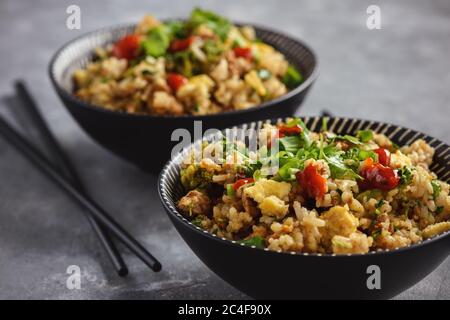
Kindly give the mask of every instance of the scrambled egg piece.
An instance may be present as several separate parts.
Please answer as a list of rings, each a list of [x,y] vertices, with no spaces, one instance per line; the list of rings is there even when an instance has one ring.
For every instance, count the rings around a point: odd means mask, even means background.
[[[189,83],[195,85],[200,86],[204,86],[208,88],[208,90],[212,88],[214,86],[214,82],[209,76],[205,74],[201,74],[201,75],[194,76],[189,79]]]
[[[251,87],[261,96],[265,96],[267,93],[267,91],[258,75],[255,70],[252,70],[245,75],[244,79],[247,84]]]
[[[289,205],[285,205],[284,201],[275,196],[270,196],[266,198],[258,205],[261,210],[262,215],[275,216],[278,218],[282,218],[287,214],[289,207]]]
[[[262,179],[255,182],[254,186],[248,187],[244,190],[245,195],[255,200],[259,204],[258,207],[260,208],[263,215],[272,216],[279,218],[283,217],[288,213],[289,206],[285,204],[284,200],[288,200],[288,196],[291,189],[291,184],[284,182],[279,182],[272,180]]]
[[[291,184],[284,182],[280,182],[272,180],[262,179],[257,181],[256,181],[254,185],[245,189],[246,195],[250,197],[256,201],[256,202],[260,203],[267,197],[271,196],[275,196],[281,199],[287,199],[291,188]]]
[[[273,47],[267,44],[263,43],[255,43],[251,46],[255,56],[259,59],[259,66],[264,69],[266,69],[270,71],[272,75],[276,75],[283,76],[286,72],[289,64],[281,53],[276,51]]]
[[[339,206],[335,206],[330,209],[320,217],[327,222],[325,227],[330,238],[336,235],[347,237],[353,233],[357,231],[358,223],[359,225],[358,219],[349,212],[347,207]]]
[[[258,52],[259,55],[270,54],[274,52],[275,50],[273,47],[267,44],[258,42],[259,43],[254,43],[252,44],[252,48],[253,50]]]

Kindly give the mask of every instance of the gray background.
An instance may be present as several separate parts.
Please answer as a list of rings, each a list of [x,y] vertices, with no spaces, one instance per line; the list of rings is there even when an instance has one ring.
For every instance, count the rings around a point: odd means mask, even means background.
[[[20,77],[27,81],[52,127],[76,163],[91,193],[133,234],[162,261],[164,271],[154,274],[124,249],[131,275],[123,280],[115,275],[80,210],[56,188],[37,172],[1,139],[0,148],[0,298],[34,299],[125,298],[159,299],[176,298],[246,298],[207,269],[182,241],[161,208],[156,191],[156,177],[145,174],[94,144],[79,128],[61,105],[50,85],[46,72],[47,64],[53,52],[66,41],[82,33],[111,24],[137,21],[147,11],[159,17],[183,16],[188,14],[193,5],[199,4],[235,19],[269,25],[304,39],[316,50],[320,60],[321,74],[300,114],[316,115],[325,108],[337,115],[353,116],[387,121],[415,128],[448,142],[450,133],[449,119],[450,77],[450,1],[411,1],[295,1],[235,0],[193,1],[31,1],[1,0],[0,8],[0,96],[12,93],[11,80]],[[450,299],[450,258],[416,286],[396,297],[402,299]],[[79,4],[82,11],[82,31],[72,31],[65,28],[66,8],[70,4]],[[382,30],[369,31],[365,25],[367,6],[373,3],[380,5],[382,12]],[[66,268],[73,263],[83,269],[82,290],[66,290]],[[6,113],[3,103],[0,112]]]

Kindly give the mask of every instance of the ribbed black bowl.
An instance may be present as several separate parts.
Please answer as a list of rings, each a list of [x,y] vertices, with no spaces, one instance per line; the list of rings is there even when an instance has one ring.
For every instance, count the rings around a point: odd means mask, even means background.
[[[450,231],[409,247],[365,254],[345,255],[294,253],[280,253],[239,244],[212,234],[192,224],[181,215],[176,208],[177,201],[184,195],[179,178],[180,164],[184,155],[180,153],[165,166],[159,178],[159,194],[164,207],[175,227],[192,250],[209,268],[233,286],[254,298],[271,299],[311,299],[336,298],[371,299],[390,298],[407,289],[422,279],[437,267],[450,253]],[[370,129],[385,134],[400,146],[421,138],[427,141],[436,151],[431,170],[437,173],[440,179],[448,182],[450,178],[450,147],[442,142],[419,132],[389,124],[372,121],[342,118],[331,118],[328,123],[329,129],[339,134],[355,134],[357,130]],[[380,268],[381,289],[368,289],[367,282],[373,272],[370,266],[376,266]],[[307,126],[317,132],[321,125],[321,117],[303,118]],[[260,127],[262,122],[246,124],[250,127]]]
[[[288,60],[300,70],[305,78],[304,82],[283,96],[271,101],[249,109],[204,116],[183,116],[179,117],[167,116],[135,115],[111,111],[82,101],[73,95],[73,86],[72,75],[74,70],[84,67],[92,58],[94,48],[114,42],[124,35],[133,31],[134,25],[125,25],[106,28],[86,34],[64,45],[52,58],[49,67],[50,78],[56,91],[71,114],[85,131],[96,141],[114,153],[148,171],[159,173],[164,163],[170,158],[171,150],[179,142],[171,141],[172,132],[178,128],[188,129],[193,135],[194,121],[201,120],[203,131],[212,128],[221,129],[249,121],[293,115],[300,106],[317,76],[317,60],[313,52],[304,43],[278,32],[255,26],[257,36],[264,41],[272,45],[286,56]]]

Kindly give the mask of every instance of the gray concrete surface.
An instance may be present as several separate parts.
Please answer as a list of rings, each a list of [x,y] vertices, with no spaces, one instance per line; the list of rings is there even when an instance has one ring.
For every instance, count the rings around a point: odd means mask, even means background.
[[[194,4],[213,9],[235,19],[269,25],[304,39],[317,51],[320,61],[321,75],[300,113],[314,115],[326,108],[335,114],[383,120],[415,128],[448,142],[450,134],[449,118],[450,78],[450,2],[445,0],[349,1],[269,1],[265,0],[151,1],[93,1],[81,0],[45,1],[1,0],[0,8],[0,96],[12,93],[11,80],[20,77],[27,81],[45,113],[46,118],[76,163],[91,193],[131,232],[163,262],[164,270],[155,275],[124,249],[131,275],[123,280],[115,275],[80,210],[4,142],[0,139],[0,299],[90,299],[123,298],[127,299],[214,298],[243,299],[247,297],[229,286],[205,267],[180,238],[161,208],[156,191],[156,177],[143,173],[94,144],[79,128],[61,105],[50,86],[46,70],[50,56],[64,42],[82,33],[107,25],[138,20],[147,11],[159,17],[184,16]],[[401,299],[450,299],[450,258],[444,263],[425,279],[396,298]],[[80,5],[82,12],[82,31],[72,31],[65,28],[66,8],[70,4]],[[365,27],[366,9],[369,4],[379,4],[382,11],[382,30],[370,31]],[[74,263],[83,270],[81,290],[68,290],[65,285],[67,277],[66,268]],[[5,106],[1,104],[0,112],[6,113]]]

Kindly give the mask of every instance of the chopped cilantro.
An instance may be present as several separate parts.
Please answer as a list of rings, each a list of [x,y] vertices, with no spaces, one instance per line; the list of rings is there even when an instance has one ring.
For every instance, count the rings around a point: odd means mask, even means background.
[[[227,37],[229,31],[231,27],[231,24],[229,20],[212,12],[207,10],[203,10],[199,8],[195,8],[192,12],[189,20],[189,24],[191,24],[193,28],[195,28],[201,25],[204,25],[211,29],[215,33],[224,41]]]
[[[398,170],[398,174],[400,178],[400,185],[404,186],[410,184],[412,180],[413,176],[411,169],[407,167],[401,168],[403,169]]]
[[[437,180],[433,180],[432,179],[431,184],[433,191],[433,199],[436,199],[439,195],[441,191],[441,187],[438,181]]]
[[[373,131],[371,130],[359,130],[356,136],[361,142],[366,143],[371,140],[373,139]]]
[[[360,176],[354,171],[350,168],[345,165],[341,159],[337,156],[332,156],[330,157],[325,157],[325,159],[328,163],[330,170],[331,176],[336,179],[362,179],[362,177]]]
[[[187,35],[186,31],[188,30],[185,27],[185,23],[181,21],[175,20],[173,21],[166,22],[164,25],[168,28],[168,29],[170,33],[173,37],[181,39],[186,37]]]
[[[344,152],[338,150],[334,147],[330,145],[323,147],[323,135],[321,135],[321,139],[320,158],[325,160],[328,164],[332,178],[339,179],[360,179],[361,177],[354,171],[344,163],[343,157]]]
[[[253,179],[256,181],[261,179],[262,177],[261,170],[255,170],[253,174]]]
[[[191,223],[198,227],[202,227],[202,222],[204,218],[204,216],[200,215],[198,216],[191,221]]]
[[[378,209],[382,207],[385,202],[382,198],[379,202],[378,200],[378,202],[375,206],[375,208],[377,208]]]
[[[148,55],[155,57],[163,56],[166,52],[169,46],[172,36],[171,29],[165,25],[162,24],[150,30],[147,36],[141,41],[141,46],[147,56]]]
[[[279,140],[283,150],[288,151],[286,152],[296,153],[299,149],[301,146],[301,140],[299,136],[285,136]]]
[[[347,135],[342,136],[338,135],[334,138],[337,140],[340,140],[350,142],[352,144],[356,145],[360,145],[362,144],[360,140],[359,142],[359,139],[353,136]]]
[[[391,141],[391,150],[389,151],[393,152],[399,149],[399,146],[395,143]]]
[[[371,235],[374,240],[376,240],[381,234],[381,230],[377,230],[373,232],[372,233]]]
[[[372,158],[375,162],[378,161],[378,155],[374,152],[370,150],[359,150],[358,157],[359,160],[363,161],[367,159],[368,158]]]
[[[265,240],[260,236],[255,236],[244,240],[238,241],[236,242],[241,243],[251,246],[254,246],[258,248],[264,248],[265,246]]]
[[[301,162],[300,160],[296,158],[292,158],[279,169],[278,174],[282,179],[282,180],[289,181],[295,180],[295,172],[296,174],[300,170]]]

